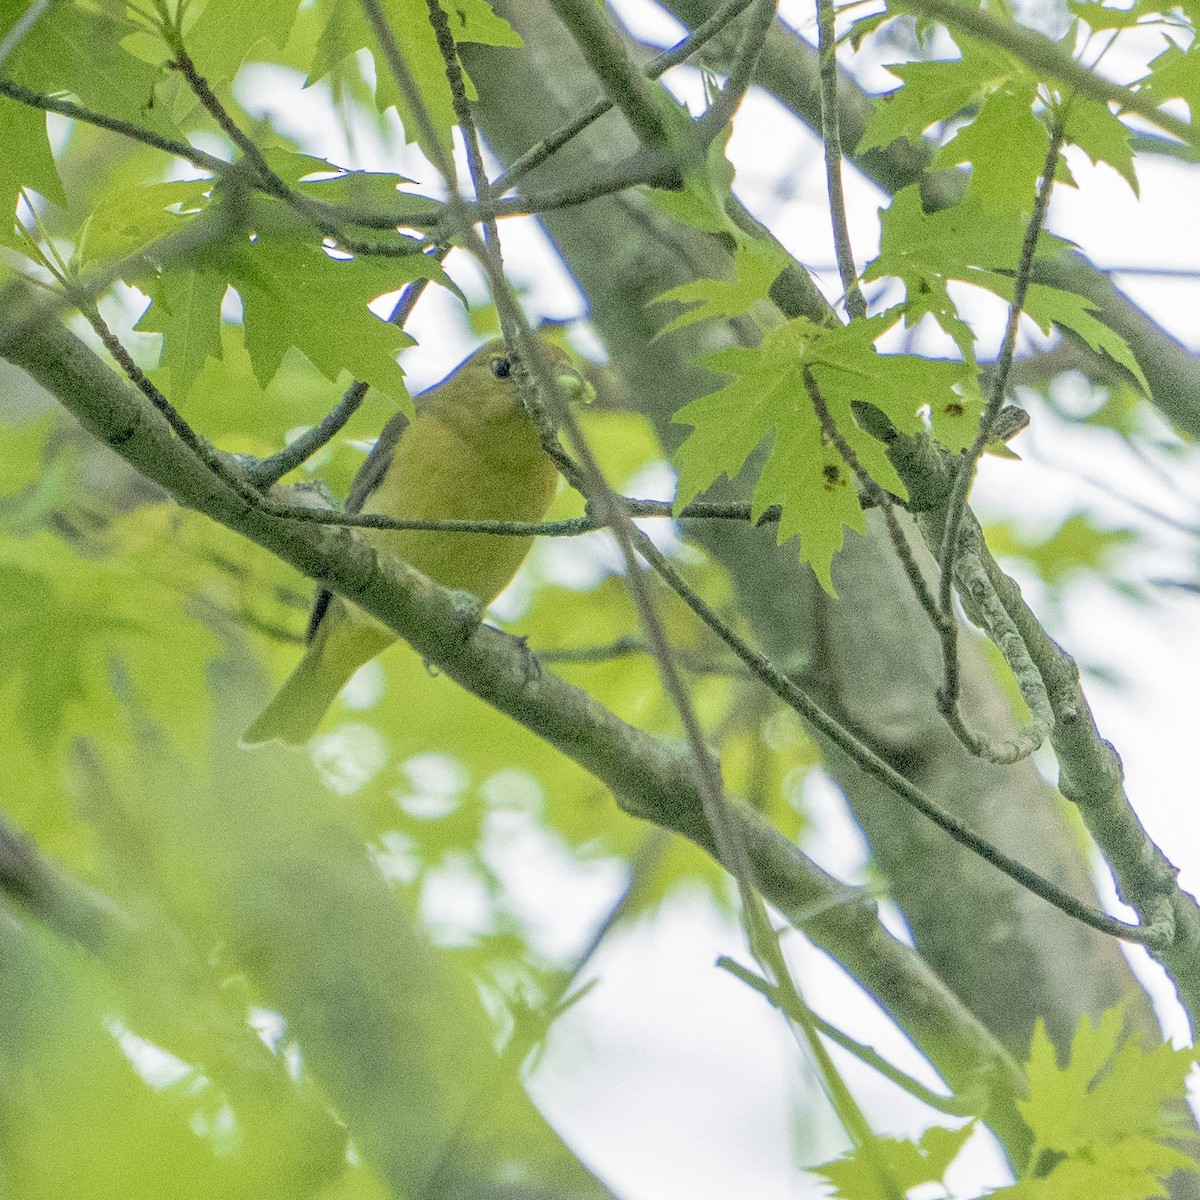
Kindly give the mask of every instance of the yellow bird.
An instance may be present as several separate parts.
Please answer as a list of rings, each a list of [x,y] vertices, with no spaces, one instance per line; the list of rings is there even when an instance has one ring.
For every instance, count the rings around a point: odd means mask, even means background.
[[[465,361],[439,385],[417,397],[412,422],[400,413],[389,421],[353,483],[345,511],[383,514],[395,519],[541,521],[557,488],[557,472],[520,397],[513,360],[502,341],[493,341]],[[248,746],[274,740],[297,746],[309,740],[331,703],[355,671],[397,639],[392,631],[360,609],[321,588],[311,611],[304,657],[268,705],[244,733],[242,743]],[[383,554],[397,556],[446,587],[470,591],[488,604],[508,585],[529,552],[533,538],[500,535],[358,529],[357,534],[371,542]],[[576,398],[591,390],[556,348],[543,343],[565,390]]]

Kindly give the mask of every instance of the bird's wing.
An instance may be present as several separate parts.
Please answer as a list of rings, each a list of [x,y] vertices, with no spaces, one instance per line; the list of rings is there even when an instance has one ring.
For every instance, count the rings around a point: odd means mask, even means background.
[[[371,451],[356,475],[348,496],[345,511],[350,514],[360,513],[367,498],[376,488],[390,466],[399,440],[409,424],[409,418],[403,413],[398,413],[389,420]]]
[[[383,478],[390,466],[399,440],[410,422],[404,413],[397,413],[389,421],[354,479],[345,507],[346,514],[359,514],[367,498]],[[319,588],[315,596],[305,636],[306,643],[311,643],[332,599],[332,594],[328,589]]]

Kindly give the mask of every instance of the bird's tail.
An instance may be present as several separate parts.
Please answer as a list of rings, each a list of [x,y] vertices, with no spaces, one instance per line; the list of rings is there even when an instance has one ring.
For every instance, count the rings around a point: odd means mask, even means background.
[[[301,746],[312,737],[325,713],[358,664],[350,664],[349,672],[333,669],[316,646],[310,646],[303,658],[269,703],[242,735],[241,746],[248,747],[276,740],[290,746]]]

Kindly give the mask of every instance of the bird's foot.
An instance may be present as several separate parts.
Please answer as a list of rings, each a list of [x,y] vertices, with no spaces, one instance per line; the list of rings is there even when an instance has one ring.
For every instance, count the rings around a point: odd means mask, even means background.
[[[513,639],[521,652],[522,662],[523,685],[527,686],[541,679],[542,670],[540,662],[529,646],[527,636],[521,635],[512,635]]]

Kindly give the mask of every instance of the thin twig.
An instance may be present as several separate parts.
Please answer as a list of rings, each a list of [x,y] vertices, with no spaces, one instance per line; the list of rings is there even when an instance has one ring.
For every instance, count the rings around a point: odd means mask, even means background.
[[[891,497],[870,475],[862,465],[857,455],[836,425],[809,366],[804,367],[805,386],[825,437],[834,447],[858,480],[863,492],[883,514],[890,540],[918,601],[935,626],[939,624],[941,615],[913,554],[907,538],[897,519]]]
[[[444,1140],[434,1169],[420,1199],[429,1200],[446,1193],[441,1172],[449,1170],[475,1135],[480,1120],[487,1120],[497,1101],[500,1089],[544,1038],[555,1020],[581,997],[589,985],[577,989],[577,982],[604,942],[626,916],[639,898],[647,878],[657,868],[670,844],[670,834],[656,825],[644,836],[631,860],[625,887],[599,923],[569,969],[558,974],[553,990],[536,1009],[527,1009],[526,1022],[537,1024],[532,1033],[522,1031],[518,1019],[514,1018],[512,1036],[484,1073],[460,1118]]]
[[[259,186],[269,194],[293,206],[299,206],[303,202],[270,167],[258,146],[240,129],[181,44],[172,45],[173,59],[169,65],[180,73],[200,103],[230,140],[250,163],[258,177]]]
[[[308,197],[287,187],[279,177],[263,164],[254,144],[241,133],[208,88],[211,104],[222,114],[219,124],[231,137],[237,133],[236,145],[247,146],[258,156],[250,161],[255,173],[249,181],[254,187],[288,203],[319,229],[349,253],[398,256],[421,252],[426,243],[409,239],[396,243],[369,243],[347,238],[341,231],[342,223],[393,231],[399,226],[436,228],[441,218],[439,212],[382,214],[370,213]],[[200,170],[221,176],[230,176],[239,166],[212,155],[187,143],[168,138],[130,122],[107,116],[70,101],[40,93],[8,80],[0,79],[0,94],[27,106],[54,113],[104,129],[187,161]],[[196,80],[202,80],[192,66]]]
[[[400,51],[390,26],[378,0],[359,0],[389,69],[404,99],[409,112],[417,126],[417,130],[423,149],[448,185],[451,197],[457,197],[457,175],[453,159],[442,140],[416,83]]]
[[[319,205],[291,187],[272,169],[259,147],[239,127],[198,69],[177,36],[171,38],[174,57],[171,66],[180,72],[202,106],[239,150],[254,172],[256,186],[268,195],[286,204],[347,253],[368,256],[404,257],[423,252],[427,246],[426,241],[405,237],[389,243],[369,242],[347,236],[338,222],[329,218],[329,206]]]
[[[989,615],[984,627],[1004,656],[1034,717],[1013,739],[997,740],[969,729],[959,712],[957,690],[950,693],[944,682],[938,694],[939,708],[955,736],[971,754],[999,765],[1010,765],[1026,758],[1043,744],[1053,720],[1046,690],[1003,607],[997,603],[988,607],[981,596],[978,602],[981,609],[986,607]],[[945,625],[957,622],[954,613],[941,610],[928,588],[895,512],[891,498],[869,475],[834,422],[810,368],[805,367],[805,385],[825,435],[860,481],[864,494],[872,497],[883,514],[890,540],[920,604],[936,630],[945,655],[947,643],[957,647],[957,628],[947,632]],[[954,659],[954,678],[957,682],[957,663]]]
[[[948,695],[945,680],[938,694],[938,706],[954,734],[971,753],[993,763],[1006,765],[1025,759],[1043,744],[1055,725],[1054,706],[1047,684],[1015,622],[982,568],[979,539],[973,523],[963,534],[965,544],[956,559],[956,581],[961,592],[970,595],[969,613],[972,619],[978,622],[1001,654],[1012,672],[1021,695],[1030,711],[1030,719],[1012,740],[996,741],[969,729],[959,714],[957,694]]]
[[[120,134],[125,137],[183,159],[203,170],[218,174],[230,169],[231,164],[189,144],[161,136],[133,123],[104,115],[74,102],[35,91],[10,80],[0,79],[0,94],[25,105],[54,113]]]
[[[585,177],[539,193],[475,204],[459,196],[452,206],[428,200],[421,208],[380,213],[371,213],[315,201],[309,202],[315,215],[332,223],[338,221],[369,228],[388,228],[403,227],[426,230],[437,240],[446,240],[467,225],[492,219],[540,214],[574,206],[637,186],[669,188],[678,186],[679,174],[673,159],[663,151],[640,148],[620,161],[598,167]],[[499,195],[498,189],[491,187],[491,195]]]
[[[78,303],[79,310],[131,382],[163,416],[180,440],[218,477],[249,505],[258,506],[262,499],[258,492],[194,431],[165,396],[144,373],[105,321],[94,304],[86,299]]]
[[[512,188],[523,176],[540,165],[614,107],[612,100],[604,95],[583,112],[540,141],[515,160],[502,174],[492,181],[493,194],[500,195]],[[730,0],[674,47],[656,57],[642,71],[648,80],[657,80],[668,70],[684,62],[720,32],[751,4],[752,0]]]
[[[955,1116],[965,1116],[977,1111],[973,1097],[969,1102],[953,1095],[947,1096],[937,1092],[900,1070],[871,1047],[858,1041],[808,1008],[809,1018],[819,1032],[888,1080],[936,1111]],[[716,966],[727,971],[758,993],[774,1006],[782,1008],[787,998],[780,994],[780,988],[750,971],[732,959],[724,956],[717,960]]]
[[[260,169],[261,152],[237,128],[214,95],[210,101],[222,115],[220,123],[231,139],[236,131],[238,148],[249,146],[255,154],[253,186],[298,209],[306,219],[350,254],[400,256],[426,251],[427,242],[408,240],[395,243],[369,243],[348,238],[342,231],[343,224],[390,231],[400,227],[428,230],[439,238],[451,233],[462,221],[537,214],[569,207],[638,185],[667,187],[678,180],[677,168],[661,155],[639,152],[586,178],[538,195],[497,201],[487,205],[460,204],[460,211],[448,216],[444,205],[430,199],[423,208],[390,212],[370,212],[317,199],[292,190],[264,164]],[[37,92],[11,81],[0,79],[0,94],[23,104],[102,128],[183,159],[202,170],[223,176],[236,169],[236,165],[185,143],[159,135],[130,122],[105,116],[75,103]],[[502,175],[497,193],[512,185]]]
[[[2,66],[30,32],[39,19],[49,10],[55,0],[34,0],[11,27],[0,42],[0,66]]]
[[[817,0],[818,22],[818,61],[821,89],[821,121],[829,206],[836,257],[847,310],[853,320],[866,316],[866,303],[859,286],[850,237],[842,178],[842,150],[840,137],[834,1],[830,0]]]
[[[1125,789],[1123,767],[1115,748],[1101,736],[1081,685],[1078,665],[1045,631],[1022,596],[1019,586],[999,569],[970,507],[964,514],[962,551],[956,561],[958,590],[968,617],[987,630],[991,610],[1002,611],[1049,700],[1052,716],[1050,738],[1058,763],[1058,790],[1079,808],[1084,824],[1114,872],[1121,897],[1137,911],[1148,936],[1144,939],[1190,995],[1200,936],[1200,908],[1177,887],[1177,871],[1150,838],[1131,805]],[[956,474],[955,456],[924,436],[896,435],[888,444],[888,456],[910,488],[927,488],[929,503],[914,515],[928,546],[936,548],[942,544],[946,502]]]
[[[525,351],[524,362],[557,424],[567,431],[579,460],[579,469],[587,500],[610,525],[626,563],[627,580],[664,687],[680,717],[697,770],[703,812],[712,837],[717,858],[738,884],[748,910],[761,911],[762,904],[754,891],[746,848],[736,836],[725,803],[719,766],[705,745],[703,733],[688,691],[674,663],[664,629],[656,611],[633,547],[636,528],[613,494],[569,406],[564,403],[541,347],[513,296],[504,272],[497,232],[493,223],[481,241],[470,228],[467,242],[487,272],[507,338],[514,334],[516,345]],[[486,199],[488,192],[478,137],[467,103],[455,47],[438,0],[427,0],[430,16],[445,60],[457,116],[467,145],[468,160],[477,197]],[[568,10],[577,0],[557,0]],[[664,136],[660,129],[653,140]]]
[[[437,0],[427,0],[430,21],[442,56],[456,118],[463,137],[477,208],[488,208],[493,191],[487,178],[479,134],[473,119],[458,56],[457,47],[447,19]],[[523,400],[537,427],[539,438],[546,452],[570,484],[579,489],[579,470],[559,441],[555,427],[545,410],[536,381],[524,363],[516,375]],[[491,215],[483,218],[483,240],[475,239],[475,251],[492,279],[504,279],[503,253],[495,217]],[[506,316],[501,305],[501,326],[507,345],[520,345],[520,334],[517,324]]]
[[[702,812],[712,840],[716,858],[738,884],[748,915],[760,906],[744,845],[734,833],[717,761],[705,745],[704,736],[689,695],[674,662],[666,634],[651,597],[634,547],[643,536],[610,488],[570,407],[562,401],[544,352],[525,319],[493,257],[481,246],[475,251],[489,273],[492,290],[504,322],[512,323],[519,331],[519,342],[536,382],[553,407],[551,415],[566,432],[578,457],[584,493],[597,518],[606,523],[613,532],[625,564],[627,582],[666,692],[680,718],[688,748],[697,768]]]
[[[437,0],[427,0],[431,21],[445,65],[456,117],[465,142],[469,168],[478,206],[487,208],[493,192],[487,179],[478,132],[471,113],[454,40],[444,13]],[[582,492],[580,469],[561,445],[555,424],[545,409],[546,392],[536,370],[528,363],[522,363],[517,378],[527,408],[535,423],[543,448],[570,485]],[[484,266],[495,289],[496,280],[506,287],[501,244],[494,216],[483,219],[483,240],[476,238],[473,229],[468,230],[474,252]],[[522,322],[516,317],[516,304],[506,305],[498,302],[502,330],[507,344],[519,347],[522,343]]]
[[[391,518],[380,514],[348,514],[339,510],[290,504],[272,503],[271,515],[314,523],[350,527],[389,530],[484,534],[519,537],[575,537],[606,528],[606,521],[592,509],[583,517],[541,522],[486,520],[428,520]],[[677,520],[728,520],[754,523],[756,527],[779,522],[782,510],[774,506],[753,520],[751,504],[745,502],[725,503],[694,501],[677,513],[672,502],[619,497],[620,503],[631,518],[657,518]],[[248,469],[248,476],[254,479],[253,466]],[[578,479],[578,468],[573,469]]]
[[[723,89],[697,123],[700,143],[706,146],[716,139],[735,114],[750,85],[755,69],[776,15],[776,0],[754,0],[754,6],[736,52]]]
[[[651,564],[667,584],[735,654],[776,695],[851,758],[858,767],[945,831],[948,835],[1021,885],[1074,919],[1109,936],[1157,947],[1162,939],[1159,931],[1118,920],[1079,900],[987,841],[904,777],[831,716],[765,656],[745,642],[706,603],[648,537],[639,536],[638,552]]]
[[[539,647],[537,651],[538,661],[544,664],[564,663],[569,664],[593,664],[609,662],[621,658],[652,653],[644,639],[631,635],[625,635],[603,645],[553,649]],[[685,669],[697,674],[746,679],[751,677],[744,667],[718,663],[707,657],[676,648],[674,652],[677,660]]]
[[[950,496],[939,555],[939,607],[944,616],[951,617],[954,580],[954,562],[968,494],[977,463],[992,438],[992,426],[1003,403],[1009,372],[1012,366],[1021,316],[1038,239],[1045,222],[1064,136],[1063,123],[1060,119],[1053,130],[1033,211],[1023,240],[1001,352],[992,370],[989,395],[975,441],[962,458]],[[946,706],[957,704],[958,686],[956,623],[946,622],[943,626],[944,662],[943,701]]]

